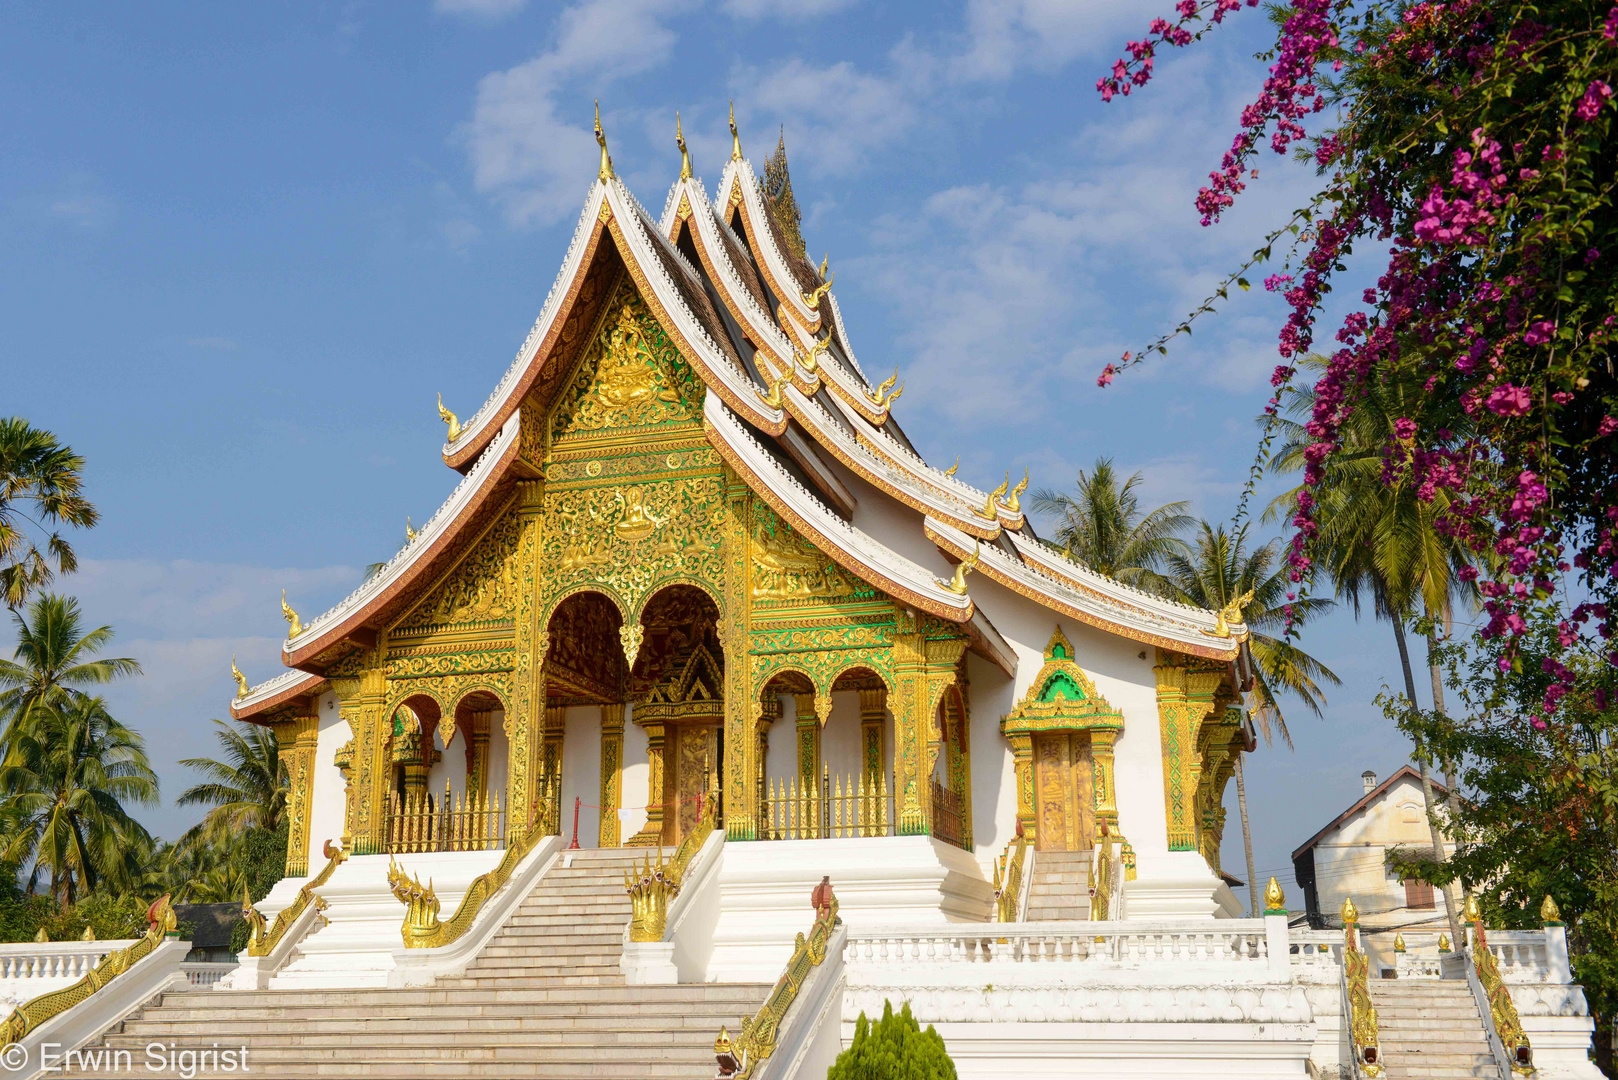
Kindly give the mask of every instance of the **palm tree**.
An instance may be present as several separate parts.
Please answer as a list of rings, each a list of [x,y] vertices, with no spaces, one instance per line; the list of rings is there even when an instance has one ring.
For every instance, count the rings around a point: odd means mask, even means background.
[[[19,416],[0,420],[0,599],[13,609],[21,605],[32,591],[49,583],[56,572],[69,573],[77,568],[76,554],[58,531],[44,538],[43,553],[28,529],[30,525],[41,533],[60,522],[79,529],[94,526],[99,516],[96,508],[81,494],[83,458],[58,442],[52,433],[31,426]]]
[[[180,839],[182,848],[203,840],[213,843],[225,842],[250,828],[276,829],[285,809],[288,786],[274,731],[264,726],[249,724],[234,725],[215,719],[217,740],[224,749],[223,761],[210,758],[183,759],[181,764],[199,771],[209,779],[186,790],[177,800],[177,805],[204,805],[212,807],[201,822]]]
[[[1293,694],[1318,716],[1324,701],[1320,683],[1339,684],[1340,680],[1329,668],[1277,634],[1285,629],[1289,568],[1282,558],[1279,538],[1248,551],[1248,525],[1244,525],[1232,534],[1203,520],[1188,555],[1172,554],[1166,559],[1165,594],[1173,600],[1210,610],[1222,609],[1251,591],[1252,597],[1241,610],[1250,633],[1249,646],[1255,666],[1254,705],[1252,713],[1267,741],[1275,730],[1290,749],[1292,742],[1277,697],[1281,692]],[[1306,622],[1334,606],[1330,599],[1309,598],[1292,602],[1294,625]]]
[[[1034,511],[1057,518],[1055,541],[1070,558],[1123,583],[1157,592],[1163,582],[1156,570],[1168,556],[1184,551],[1177,535],[1194,525],[1194,519],[1185,512],[1188,502],[1169,503],[1147,513],[1141,513],[1137,489],[1144,477],[1137,471],[1120,485],[1111,458],[1099,457],[1091,473],[1080,471],[1073,494],[1044,489],[1036,490],[1030,498]]]
[[[47,594],[31,602],[24,612],[12,611],[18,641],[12,661],[0,660],[0,717],[9,721],[3,742],[12,742],[12,733],[26,728],[37,708],[57,706],[68,696],[82,697],[84,688],[108,684],[117,678],[140,673],[140,664],[131,658],[96,658],[115,635],[110,625],[84,632],[81,614],[76,599]]]
[[[158,780],[148,763],[141,737],[109,715],[101,697],[66,695],[34,712],[28,724],[13,728],[12,755],[0,769],[1,813],[7,826],[0,860],[31,865],[28,887],[32,891],[43,873],[49,875],[51,893],[63,911],[107,877],[116,881],[127,870],[126,852],[151,841],[144,828],[129,815],[125,803],[152,804],[158,800]]]
[[[1313,490],[1318,533],[1310,548],[1333,581],[1337,594],[1351,601],[1357,618],[1366,599],[1377,617],[1391,621],[1410,707],[1417,708],[1417,691],[1404,627],[1421,611],[1435,624],[1428,634],[1428,659],[1436,711],[1444,710],[1442,675],[1434,659],[1439,621],[1449,623],[1454,598],[1476,593],[1458,574],[1472,557],[1460,540],[1436,528],[1451,502],[1444,490],[1423,493],[1402,476],[1389,477],[1385,466],[1387,451],[1409,441],[1400,432],[1401,421],[1450,432],[1454,440],[1465,440],[1470,426],[1464,413],[1453,407],[1438,416],[1418,374],[1388,376],[1367,387],[1339,429],[1339,449],[1326,461],[1324,481]],[[1293,472],[1303,468],[1305,448],[1314,440],[1301,423],[1286,419],[1278,420],[1284,441],[1268,463],[1277,472]],[[1434,857],[1442,860],[1444,848],[1425,749],[1418,743],[1416,750]],[[1288,413],[1294,416],[1312,415],[1315,396],[1305,380],[1289,391]],[[1296,513],[1302,486],[1278,496],[1266,511],[1266,519]],[[1461,934],[1453,882],[1443,884],[1452,934]],[[1451,804],[1458,798],[1453,762],[1443,762]],[[1317,372],[1325,368],[1325,359],[1311,356],[1303,364]]]

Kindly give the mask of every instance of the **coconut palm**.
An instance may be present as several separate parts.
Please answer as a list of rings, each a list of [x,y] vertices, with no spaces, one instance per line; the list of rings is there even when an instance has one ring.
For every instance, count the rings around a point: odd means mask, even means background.
[[[1429,670],[1436,711],[1444,711],[1442,676],[1433,656],[1437,643],[1436,623],[1450,621],[1454,599],[1476,595],[1459,573],[1473,558],[1461,541],[1436,527],[1449,508],[1449,495],[1442,490],[1423,492],[1398,471],[1386,468],[1388,456],[1410,440],[1399,431],[1404,422],[1449,433],[1455,442],[1466,439],[1470,425],[1458,407],[1434,414],[1444,404],[1427,393],[1419,375],[1391,375],[1368,387],[1339,428],[1339,449],[1327,459],[1323,481],[1312,490],[1318,531],[1310,550],[1358,617],[1365,602],[1370,604],[1375,617],[1391,621],[1408,701],[1416,708],[1417,692],[1405,628],[1418,614],[1425,614],[1435,626],[1428,634]],[[1284,473],[1302,470],[1306,448],[1313,440],[1305,427],[1293,419],[1278,420],[1283,442],[1268,461],[1271,470]],[[1435,858],[1441,858],[1444,849],[1425,752],[1418,743],[1417,756]],[[1312,416],[1315,396],[1305,379],[1289,392],[1287,411],[1291,416]],[[1296,513],[1302,486],[1278,496],[1266,511],[1266,519]],[[1452,933],[1459,935],[1458,907],[1452,882],[1443,885]],[[1451,800],[1457,798],[1453,762],[1443,763]],[[1317,372],[1324,369],[1325,359],[1311,356],[1302,365]]]
[[[33,427],[20,417],[0,419],[0,599],[12,609],[21,606],[32,591],[48,584],[56,573],[71,573],[78,565],[71,545],[56,530],[42,537],[43,552],[36,537],[61,522],[76,528],[89,528],[98,521],[98,510],[81,494],[83,458],[59,443],[52,433]]]
[[[1185,512],[1188,502],[1173,502],[1142,514],[1137,489],[1144,479],[1139,471],[1120,484],[1111,459],[1100,456],[1091,472],[1080,471],[1073,494],[1046,489],[1035,490],[1030,501],[1035,512],[1056,518],[1054,541],[1071,558],[1118,581],[1157,592],[1163,583],[1157,571],[1167,557],[1185,551],[1177,536],[1195,524],[1195,520]]]
[[[1255,666],[1252,716],[1267,741],[1277,732],[1288,747],[1292,745],[1278,696],[1291,693],[1318,716],[1324,703],[1321,682],[1336,685],[1341,682],[1329,668],[1280,635],[1286,624],[1287,565],[1282,558],[1279,538],[1250,550],[1246,523],[1233,534],[1204,520],[1187,553],[1167,556],[1164,594],[1180,602],[1211,610],[1222,609],[1251,591],[1252,597],[1241,609],[1250,634],[1248,642]],[[1330,610],[1334,602],[1323,597],[1290,602],[1295,626]]]
[[[152,804],[158,800],[159,783],[148,763],[141,737],[108,714],[103,698],[65,694],[34,711],[28,724],[13,727],[11,755],[0,771],[0,816],[6,825],[0,860],[31,866],[28,887],[32,892],[43,874],[49,877],[51,895],[63,911],[79,896],[95,890],[104,878],[116,886],[129,867],[124,854],[151,841],[144,828],[127,813],[126,803]]]
[[[17,639],[13,660],[0,660],[0,716],[9,724],[3,739],[9,746],[13,732],[25,728],[37,709],[59,705],[66,697],[83,696],[84,689],[109,683],[118,678],[140,673],[140,664],[131,658],[97,658],[115,634],[109,625],[85,632],[77,600],[48,594],[35,599],[24,611],[12,611]]]
[[[285,809],[288,785],[274,732],[265,726],[249,724],[234,725],[215,719],[215,736],[223,750],[223,760],[196,758],[181,760],[181,764],[196,770],[209,779],[191,787],[179,796],[176,804],[212,806],[201,822],[181,838],[182,847],[201,841],[217,844],[227,842],[250,828],[276,829]]]

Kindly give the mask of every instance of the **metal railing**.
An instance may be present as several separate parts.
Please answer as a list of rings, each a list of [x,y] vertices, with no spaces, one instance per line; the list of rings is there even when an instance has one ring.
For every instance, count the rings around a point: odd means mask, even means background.
[[[930,780],[931,810],[931,836],[965,849],[966,832],[962,796],[944,787],[935,778]]]
[[[465,793],[455,794],[447,782],[442,799],[435,799],[424,791],[390,795],[385,840],[385,852],[391,854],[500,849],[505,846],[505,816],[499,804],[499,794],[468,797]]]
[[[895,835],[896,815],[886,772],[876,776],[832,777],[825,769],[819,783],[806,783],[799,777],[769,781],[762,813],[762,838],[772,840],[828,839],[885,836]]]

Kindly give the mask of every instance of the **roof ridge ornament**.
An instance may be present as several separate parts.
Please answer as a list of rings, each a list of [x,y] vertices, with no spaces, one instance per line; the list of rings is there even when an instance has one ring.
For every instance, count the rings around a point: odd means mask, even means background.
[[[984,506],[979,515],[991,521],[997,520],[996,504],[1000,497],[1005,494],[1010,485],[1009,474],[1008,470],[1004,481],[988,495]]]
[[[287,601],[285,588],[281,600],[282,615],[289,625],[289,631],[288,636],[289,640],[296,637],[303,632],[304,627],[295,610],[291,608]]]
[[[739,136],[734,114],[734,104],[733,99],[730,103],[729,116],[729,129],[733,139],[733,146],[732,161],[741,161],[743,157],[739,143]]]
[[[794,347],[795,352],[803,367],[812,374],[818,372],[818,356],[826,353],[829,345],[830,336],[829,331],[825,338],[816,338],[807,355]]]
[[[893,376],[885,380],[877,386],[872,399],[879,404],[885,399],[888,391],[897,383],[899,371],[896,365]]]
[[[1020,496],[1027,488],[1030,481],[1029,471],[1025,466],[1025,478],[1011,490],[1009,497],[1004,504],[1005,508],[1014,513],[1020,513]],[[897,398],[897,393],[893,396]]]
[[[683,129],[678,110],[676,116],[677,124],[676,143],[681,155],[682,162],[680,176],[680,180],[688,180],[693,178],[693,172],[687,146],[683,136]]]
[[[438,410],[440,418],[448,427],[447,441],[452,444],[459,438],[463,430],[456,415],[445,407],[442,402],[442,396],[439,392],[438,399]]]
[[[890,410],[893,403],[898,400],[904,389],[904,385],[902,382],[888,397],[881,402],[881,408],[885,410]]]
[[[945,587],[955,595],[965,595],[967,591],[966,582],[966,576],[974,570],[980,558],[980,544],[975,541],[973,553],[956,565],[952,579]]]
[[[598,99],[595,104],[594,136],[601,150],[600,164],[598,170],[598,180],[605,182],[614,178],[614,172],[600,120]]]
[[[803,301],[811,310],[818,311],[821,300],[832,288],[835,271],[825,278],[822,284],[818,286],[810,293],[801,293]]]
[[[825,280],[827,272],[829,256],[829,251],[823,255],[823,258],[818,268],[818,274],[821,279]]]
[[[415,541],[419,535],[419,531],[413,528],[410,516],[408,514],[405,532],[407,544]]]
[[[1252,602],[1256,591],[1250,588],[1243,594],[1216,612],[1216,625],[1212,630],[1202,628],[1201,632],[1207,636],[1223,638],[1232,638],[1231,624],[1245,624],[1242,609]]]
[[[954,464],[950,467],[943,471],[943,475],[951,477],[955,476],[960,464],[960,455],[958,454]]]
[[[783,408],[782,393],[782,387],[788,379],[788,375],[784,373],[774,378],[769,380],[768,392],[762,395],[766,404],[775,409]]]
[[[231,671],[238,687],[237,700],[245,698],[250,692],[248,681],[237,665],[236,655],[232,654]]]

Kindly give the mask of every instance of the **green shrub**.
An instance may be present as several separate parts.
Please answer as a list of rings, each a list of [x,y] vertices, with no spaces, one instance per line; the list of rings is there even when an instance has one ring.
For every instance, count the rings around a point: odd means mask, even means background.
[[[890,1003],[886,1001],[883,1016],[875,1025],[870,1024],[863,1011],[858,1019],[853,1041],[849,1048],[841,1053],[828,1073],[828,1080],[956,1080],[956,1070],[946,1051],[944,1042],[931,1025],[923,1032],[911,1013],[909,1003],[905,1002],[900,1013],[895,1016]]]

